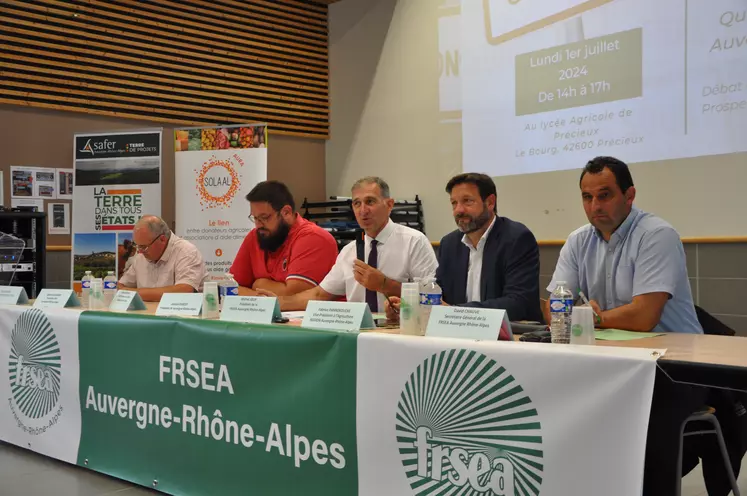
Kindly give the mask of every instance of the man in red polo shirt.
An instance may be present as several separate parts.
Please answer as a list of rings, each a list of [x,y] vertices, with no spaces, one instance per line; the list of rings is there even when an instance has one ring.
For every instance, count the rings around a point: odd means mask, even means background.
[[[251,219],[256,226],[245,238],[234,260],[230,272],[238,283],[240,295],[255,296],[258,288],[280,295],[292,295],[319,285],[335,262],[338,252],[336,241],[330,233],[301,217],[295,210],[294,200],[286,185],[277,181],[265,181],[256,185],[246,197],[250,203]]]

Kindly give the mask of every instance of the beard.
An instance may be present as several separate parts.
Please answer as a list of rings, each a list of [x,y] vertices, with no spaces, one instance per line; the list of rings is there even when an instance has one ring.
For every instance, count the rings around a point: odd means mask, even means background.
[[[477,216],[473,216],[468,214],[462,214],[455,217],[456,224],[460,232],[467,234],[477,231],[483,227],[491,219],[490,211],[486,208],[484,208],[483,212]],[[464,219],[469,219],[469,222],[463,224],[458,221]]]
[[[258,242],[261,249],[267,252],[274,252],[281,247],[288,237],[290,229],[289,225],[281,219],[281,220],[276,231],[271,233],[263,229],[258,229],[257,232]]]

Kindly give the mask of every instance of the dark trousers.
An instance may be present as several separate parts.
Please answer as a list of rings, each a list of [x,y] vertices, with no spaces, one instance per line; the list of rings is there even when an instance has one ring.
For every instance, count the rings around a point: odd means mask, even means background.
[[[644,475],[643,496],[673,496],[679,483],[676,479],[680,430],[682,422],[689,416],[705,406],[708,390],[704,388],[674,383],[657,367],[653,398],[648,430]]]

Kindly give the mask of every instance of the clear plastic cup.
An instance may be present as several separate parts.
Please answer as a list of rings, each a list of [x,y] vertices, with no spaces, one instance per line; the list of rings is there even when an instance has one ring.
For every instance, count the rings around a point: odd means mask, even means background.
[[[214,281],[209,281],[204,283],[203,288],[203,299],[202,318],[207,319],[213,319],[218,318],[220,313],[219,304],[218,283]]]
[[[105,309],[105,299],[103,291],[103,282],[101,278],[96,278],[91,281],[91,286],[89,298],[89,308],[92,310],[101,310]]]
[[[417,281],[412,283],[403,283],[401,291],[400,314],[400,333],[406,335],[423,335],[420,324],[420,285]]]
[[[572,308],[571,323],[571,331],[570,344],[595,345],[595,334],[593,309],[589,306],[577,306]]]

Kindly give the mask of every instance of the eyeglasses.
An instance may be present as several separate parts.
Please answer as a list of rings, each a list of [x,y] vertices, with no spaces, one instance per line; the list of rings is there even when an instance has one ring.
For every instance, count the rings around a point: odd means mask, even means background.
[[[147,245],[141,245],[137,244],[135,245],[138,251],[138,252],[145,253],[155,242],[161,238],[161,234],[154,239]]]
[[[280,213],[278,212],[273,213],[275,214],[269,214],[257,216],[251,215],[249,215],[249,219],[252,223],[256,224],[259,223],[263,225],[266,225],[271,218],[276,215]]]

